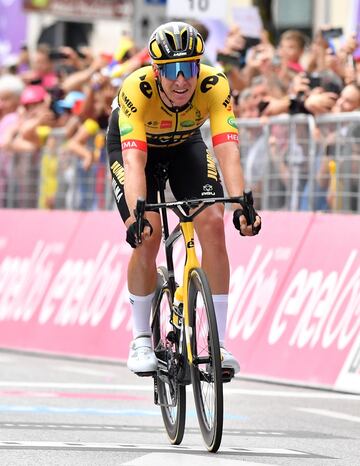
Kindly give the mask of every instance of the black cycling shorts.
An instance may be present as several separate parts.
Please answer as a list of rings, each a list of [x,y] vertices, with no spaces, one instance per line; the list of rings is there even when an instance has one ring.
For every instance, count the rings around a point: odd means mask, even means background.
[[[199,129],[188,140],[176,146],[168,147],[148,147],[146,170],[147,198],[147,203],[157,203],[158,184],[155,177],[159,164],[166,164],[168,168],[169,185],[174,196],[177,200],[200,198],[222,197],[224,193],[219,174],[215,162],[202,138]],[[118,108],[112,112],[110,119],[106,141],[112,179],[113,190],[118,209],[124,222],[130,215],[126,202],[124,191],[125,172],[124,172],[119,129],[118,124]]]

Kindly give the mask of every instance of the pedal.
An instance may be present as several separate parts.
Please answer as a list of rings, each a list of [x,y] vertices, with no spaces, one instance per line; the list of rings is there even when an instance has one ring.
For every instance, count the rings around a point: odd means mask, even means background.
[[[156,373],[153,377],[154,385],[154,404],[157,405],[159,404],[158,385]]]
[[[151,371],[147,372],[134,372],[134,374],[140,377],[147,377],[154,376],[156,373],[156,371]]]
[[[231,382],[232,378],[234,377],[235,373],[234,369],[230,368],[222,368],[222,381],[223,383],[227,383]]]

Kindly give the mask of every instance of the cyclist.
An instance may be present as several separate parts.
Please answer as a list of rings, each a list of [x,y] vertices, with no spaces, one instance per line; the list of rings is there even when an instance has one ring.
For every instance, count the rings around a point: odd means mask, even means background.
[[[160,26],[152,33],[148,46],[152,64],[135,71],[125,79],[118,95],[117,102],[110,119],[107,137],[107,144],[114,194],[120,214],[127,228],[126,239],[134,249],[128,267],[128,283],[133,321],[133,336],[128,359],[128,368],[136,373],[150,372],[156,369],[157,361],[151,345],[150,317],[151,305],[157,280],[156,259],[161,239],[160,217],[158,212],[147,212],[143,234],[143,242],[139,246],[136,237],[136,224],[133,212],[138,198],[144,198],[149,202],[157,202],[157,191],[154,175],[158,162],[167,162],[171,189],[176,199],[219,197],[223,196],[223,189],[216,165],[201,136],[199,128],[209,117],[214,149],[229,196],[239,196],[243,195],[244,183],[238,144],[238,134],[230,101],[230,91],[226,76],[217,69],[199,63],[204,50],[204,42],[198,31],[189,24],[181,22],[171,22]],[[202,266],[207,274],[212,292],[218,325],[223,367],[230,367],[239,372],[239,364],[235,358],[224,346],[228,301],[229,279],[229,263],[226,249],[223,216],[225,207],[221,204],[213,204],[196,217],[194,224],[202,249]],[[261,219],[253,209],[256,219],[254,225],[248,225],[243,213],[245,208],[254,209],[243,204],[234,209],[233,221],[240,234],[248,236],[258,232],[261,226]]]

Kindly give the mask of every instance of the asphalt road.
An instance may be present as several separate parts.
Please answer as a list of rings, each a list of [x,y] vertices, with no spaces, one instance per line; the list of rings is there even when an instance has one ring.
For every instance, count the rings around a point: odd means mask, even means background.
[[[0,466],[113,465],[141,466],[166,465],[209,465],[228,466],[240,461],[245,465],[360,466],[360,396],[248,381],[238,378],[225,386],[225,412],[223,442],[217,455],[208,453],[204,447],[198,426],[190,387],[188,387],[188,402],[186,431],[182,446],[174,447],[168,443],[159,408],[153,404],[152,379],[139,378],[128,371],[124,364],[84,361],[0,351]]]

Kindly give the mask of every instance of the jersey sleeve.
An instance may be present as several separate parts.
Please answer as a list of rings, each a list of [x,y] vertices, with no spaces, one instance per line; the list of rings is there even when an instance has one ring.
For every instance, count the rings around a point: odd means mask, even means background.
[[[203,92],[208,93],[209,115],[213,147],[221,143],[232,141],[239,142],[238,131],[234,114],[232,109],[229,84],[226,76],[221,72],[215,72],[214,74],[204,79],[201,85]]]
[[[147,146],[145,125],[144,118],[144,110],[148,104],[146,98],[140,89],[140,81],[135,73],[134,73],[125,80],[122,87],[119,92],[118,96],[119,112],[119,127],[121,142],[121,146],[123,152],[129,149],[138,149],[143,151],[147,151]]]

